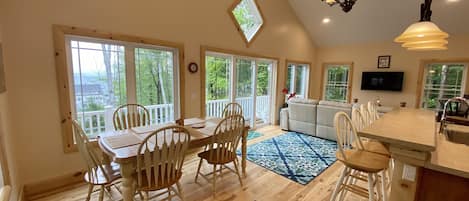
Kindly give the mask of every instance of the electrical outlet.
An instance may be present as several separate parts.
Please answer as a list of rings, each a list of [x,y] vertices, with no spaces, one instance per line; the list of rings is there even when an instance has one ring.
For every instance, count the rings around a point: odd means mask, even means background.
[[[403,168],[402,179],[407,180],[413,182],[415,182],[416,174],[416,167],[409,165],[404,164]]]

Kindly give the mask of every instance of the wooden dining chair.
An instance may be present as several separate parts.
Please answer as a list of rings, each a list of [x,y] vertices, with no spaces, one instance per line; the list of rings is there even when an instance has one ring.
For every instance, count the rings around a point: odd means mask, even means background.
[[[237,103],[233,102],[228,104],[227,104],[224,109],[222,115],[223,113],[223,118],[234,115],[242,115],[243,117],[243,110],[241,105]]]
[[[336,134],[338,147],[336,154],[337,159],[345,165],[340,177],[332,194],[330,200],[335,201],[339,196],[339,200],[343,200],[345,197],[347,192],[351,192],[369,199],[369,201],[381,200],[386,201],[384,181],[384,177],[377,174],[381,173],[382,175],[389,162],[389,158],[385,156],[364,150],[362,142],[358,138],[356,130],[349,116],[344,112],[339,112],[335,115],[334,122],[334,126],[336,130]],[[362,187],[356,184],[357,179],[368,183],[368,189]],[[375,195],[375,189],[377,192]]]
[[[378,106],[377,104],[370,101],[367,104],[368,111],[370,116],[370,119],[372,122],[380,118],[379,115],[377,108]]]
[[[115,130],[122,130],[129,129],[133,127],[143,126],[150,125],[150,114],[148,110],[144,106],[137,104],[126,104],[121,106],[116,109],[113,115],[113,122]]]
[[[214,196],[216,190],[217,166],[219,166],[219,173],[221,177],[223,168],[227,169],[237,174],[241,186],[243,185],[241,177],[238,166],[239,162],[236,154],[236,150],[238,146],[240,140],[244,131],[245,123],[243,115],[231,115],[223,119],[217,126],[211,139],[211,143],[205,147],[205,150],[197,155],[201,158],[200,159],[195,179],[196,183],[199,175],[199,174],[208,181],[211,181],[207,176],[212,174],[212,185]],[[209,164],[213,165],[213,172],[209,174],[205,175],[200,173],[201,168],[203,160],[206,160]],[[235,170],[231,169],[231,168],[225,165],[233,163]]]
[[[110,187],[117,183],[117,181],[121,178],[119,165],[115,164],[103,164],[98,154],[86,135],[82,128],[76,120],[72,120],[72,124],[74,136],[78,149],[82,157],[86,163],[87,169],[84,178],[89,186],[88,192],[86,200],[89,201],[91,196],[94,186],[100,186],[99,201],[103,201],[105,191],[110,189]],[[116,188],[120,193],[120,191],[116,186]],[[108,195],[111,197],[110,191]]]
[[[137,183],[137,192],[144,192],[143,197],[145,201],[149,199],[148,193],[151,191],[156,191],[164,189],[167,190],[154,196],[158,197],[167,193],[168,195],[167,200],[171,200],[174,195],[178,196],[182,200],[184,200],[183,192],[179,181],[183,173],[182,168],[184,162],[186,150],[187,150],[190,140],[189,132],[184,127],[178,126],[168,126],[157,130],[146,137],[140,145],[138,149],[136,173],[135,175]],[[177,190],[172,186],[176,185]]]

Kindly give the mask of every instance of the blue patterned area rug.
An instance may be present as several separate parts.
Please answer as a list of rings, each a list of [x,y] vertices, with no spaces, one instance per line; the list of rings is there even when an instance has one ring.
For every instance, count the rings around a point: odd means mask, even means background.
[[[247,147],[247,158],[248,160],[287,178],[301,184],[306,185],[325,170],[336,161],[335,153],[337,148],[336,142],[298,133],[294,132],[289,132]],[[239,149],[237,154],[240,154]]]
[[[248,134],[247,140],[250,140],[263,136],[263,134],[259,132],[253,131],[249,131]]]

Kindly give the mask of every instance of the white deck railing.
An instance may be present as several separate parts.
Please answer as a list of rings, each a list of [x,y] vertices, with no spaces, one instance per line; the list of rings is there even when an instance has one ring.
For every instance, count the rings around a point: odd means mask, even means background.
[[[78,121],[88,135],[94,136],[102,132],[114,130],[112,121],[112,117],[115,108],[107,107],[104,110],[79,113],[77,116]],[[173,104],[162,104],[158,105],[145,106],[149,111],[151,124],[160,124],[174,121],[174,108]],[[258,96],[256,99],[256,114],[257,118],[261,118],[265,121],[269,121],[269,110],[270,106],[269,101],[270,96]],[[207,111],[206,116],[212,116],[221,117],[224,107],[230,102],[227,98],[222,100],[215,100],[207,101],[206,108]],[[252,97],[247,97],[245,98],[237,98],[236,100],[243,108],[246,117],[252,117]]]
[[[269,102],[270,96],[257,96],[256,99],[256,117],[264,120],[265,121],[269,121],[269,116],[270,104]],[[206,106],[206,115],[209,116],[221,117],[224,107],[231,101],[228,99],[222,99],[218,100],[213,100],[207,101]],[[235,98],[236,102],[242,106],[245,118],[251,118],[252,116],[253,106],[252,101],[252,97],[245,97],[241,98]]]

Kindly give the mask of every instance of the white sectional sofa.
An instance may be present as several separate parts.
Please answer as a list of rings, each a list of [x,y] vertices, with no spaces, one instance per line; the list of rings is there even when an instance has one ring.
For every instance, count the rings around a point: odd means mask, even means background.
[[[352,110],[353,104],[324,101],[301,99],[291,99],[288,103],[288,107],[281,110],[280,118],[281,120],[281,129],[294,131],[336,141],[334,126],[334,117],[337,112],[343,111],[350,115]]]
[[[352,109],[353,105],[352,104],[335,102],[329,101],[320,101],[317,109],[316,136],[323,138],[332,140],[336,141],[336,135],[334,127],[334,118],[336,113],[342,111],[346,113],[351,116]]]

